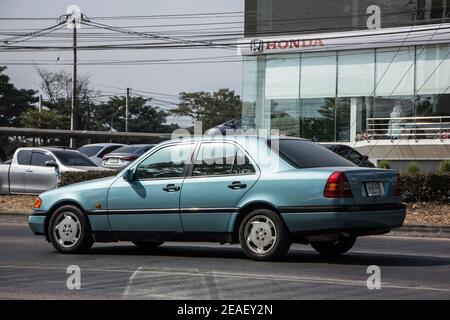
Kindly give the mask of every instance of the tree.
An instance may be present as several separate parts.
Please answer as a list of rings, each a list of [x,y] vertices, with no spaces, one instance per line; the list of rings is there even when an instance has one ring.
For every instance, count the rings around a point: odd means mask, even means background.
[[[162,132],[169,133],[178,128],[178,126],[173,124],[167,125],[166,122],[167,113],[158,109],[151,105],[151,99],[147,99],[140,97],[131,97],[129,103],[129,119],[128,130],[131,132]],[[114,96],[106,102],[94,107],[92,111],[94,120],[95,119],[94,127],[95,126],[94,130],[111,130],[111,121],[112,119],[112,129],[119,131],[125,131],[125,104],[126,98],[123,96]]]
[[[40,87],[46,98],[43,103],[45,107],[52,111],[56,118],[62,119],[62,129],[70,129],[71,102],[72,98],[72,78],[71,74],[63,70],[54,72],[39,68],[38,67],[37,72],[41,79]],[[86,130],[90,129],[90,113],[89,109],[91,105],[89,98],[95,92],[89,88],[89,76],[85,75],[82,75],[77,78],[77,97],[76,128]]]
[[[20,116],[22,112],[31,109],[33,104],[38,100],[34,95],[37,93],[33,90],[17,89],[10,81],[10,77],[3,73],[7,68],[0,66],[0,126],[21,127],[21,120]]]
[[[59,129],[64,129],[68,127],[69,123],[69,119],[65,116],[54,110],[44,110],[40,111],[37,109],[30,109],[25,111],[21,115],[21,121],[25,127],[34,128]]]
[[[176,109],[170,110],[173,114],[181,116],[189,116],[198,121],[202,121],[202,127],[204,131],[210,128],[237,117],[241,117],[241,102],[240,98],[234,91],[227,89],[220,89],[219,91],[211,93],[207,92],[192,92],[194,93],[182,92],[179,96],[181,101]]]

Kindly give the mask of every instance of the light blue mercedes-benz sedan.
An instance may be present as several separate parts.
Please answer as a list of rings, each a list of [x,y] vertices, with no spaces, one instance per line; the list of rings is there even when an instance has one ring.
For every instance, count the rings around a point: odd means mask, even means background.
[[[29,216],[29,225],[35,234],[43,235],[61,253],[87,252],[95,242],[131,241],[140,248],[154,248],[166,241],[210,241],[224,243],[239,243],[246,255],[255,260],[278,259],[286,253],[293,242],[309,244],[321,254],[333,256],[345,253],[353,246],[357,237],[386,233],[403,224],[406,211],[402,203],[399,177],[396,171],[359,167],[314,142],[297,138],[242,136],[212,137],[172,140],[159,144],[133,162],[116,176],[79,183],[45,192],[36,199],[33,213]]]

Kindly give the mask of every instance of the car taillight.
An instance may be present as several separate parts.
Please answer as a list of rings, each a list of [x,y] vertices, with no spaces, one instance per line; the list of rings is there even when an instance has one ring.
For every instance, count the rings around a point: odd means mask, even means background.
[[[401,197],[402,191],[402,185],[401,178],[400,174],[397,174],[397,179],[396,183],[395,196],[397,196]]]
[[[344,173],[337,171],[332,173],[328,179],[323,192],[324,197],[331,198],[349,198],[353,197],[351,189],[347,179]]]

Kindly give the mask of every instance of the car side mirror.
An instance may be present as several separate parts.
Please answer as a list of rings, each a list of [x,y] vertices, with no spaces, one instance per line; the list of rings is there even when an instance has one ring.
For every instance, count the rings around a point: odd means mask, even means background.
[[[58,168],[58,165],[55,160],[49,160],[47,161],[43,164],[47,167],[51,167]]]
[[[133,181],[135,176],[134,171],[131,169],[127,169],[129,170],[126,170],[123,176],[123,179],[127,181]]]

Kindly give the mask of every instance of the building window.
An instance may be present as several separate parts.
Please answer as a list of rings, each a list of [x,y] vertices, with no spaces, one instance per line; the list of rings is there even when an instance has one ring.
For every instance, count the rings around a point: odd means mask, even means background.
[[[424,47],[418,46],[416,50],[416,94],[420,95],[427,94],[435,94],[446,93],[450,88],[450,45],[435,45]]]
[[[374,50],[351,50],[347,51],[339,52],[338,57],[338,97],[346,97],[369,96],[373,95],[374,83]]]
[[[288,54],[286,55],[279,55],[271,56],[266,58],[265,91],[265,119],[270,124],[270,128],[278,130],[280,135],[295,136],[299,136],[299,121],[298,106],[299,92],[300,70],[300,54]]]

